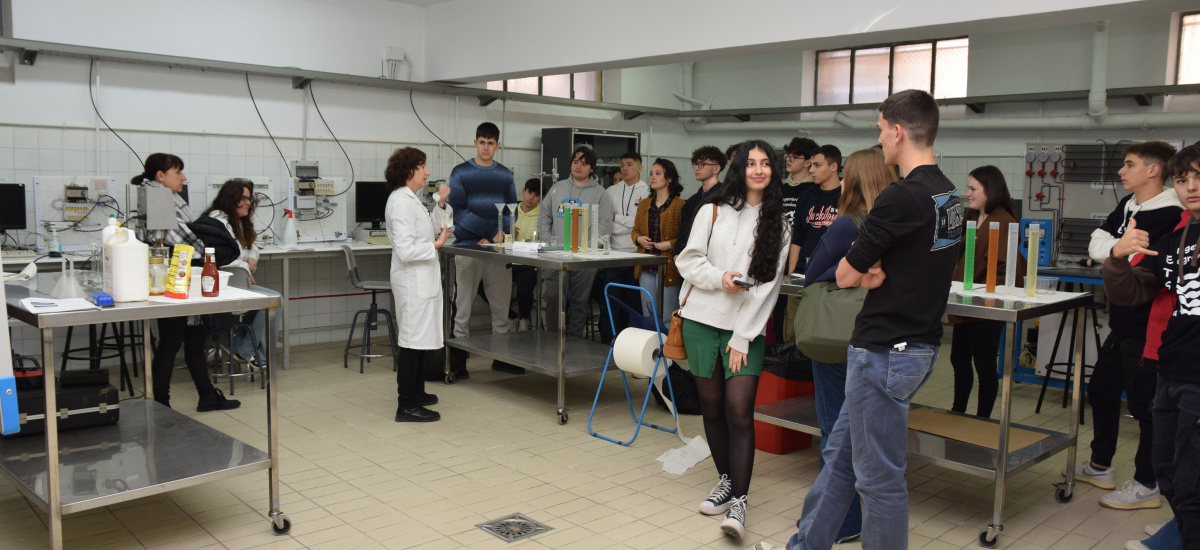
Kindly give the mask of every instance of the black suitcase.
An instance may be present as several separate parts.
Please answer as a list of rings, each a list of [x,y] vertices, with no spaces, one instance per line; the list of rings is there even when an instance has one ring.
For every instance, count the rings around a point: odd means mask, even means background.
[[[71,386],[59,388],[56,395],[56,404],[59,411],[57,425],[59,432],[82,428],[115,424],[119,419],[119,391],[110,384],[86,386]],[[18,409],[20,416],[20,432],[7,437],[16,437],[43,434],[45,429],[44,412],[45,400],[44,389],[39,390],[20,390],[17,395]]]

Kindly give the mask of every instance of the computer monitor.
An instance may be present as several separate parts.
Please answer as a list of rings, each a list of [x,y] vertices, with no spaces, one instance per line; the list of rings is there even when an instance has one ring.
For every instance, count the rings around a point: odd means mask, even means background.
[[[0,231],[11,230],[23,230],[27,228],[25,185],[18,183],[5,183],[0,185]]]
[[[359,181],[355,184],[355,223],[371,223],[371,230],[382,230],[385,219],[385,209],[389,194],[385,182],[377,181],[373,182]]]

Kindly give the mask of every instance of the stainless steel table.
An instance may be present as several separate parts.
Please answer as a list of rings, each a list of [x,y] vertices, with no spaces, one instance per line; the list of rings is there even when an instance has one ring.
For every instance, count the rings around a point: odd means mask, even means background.
[[[445,261],[442,270],[444,281],[444,325],[447,349],[444,368],[446,384],[453,383],[455,379],[449,365],[449,348],[456,348],[520,366],[531,371],[558,377],[557,408],[559,424],[565,424],[568,419],[565,403],[565,380],[569,377],[601,372],[607,357],[609,346],[574,336],[566,336],[566,300],[565,286],[568,272],[599,268],[640,265],[665,265],[666,256],[611,251],[607,254],[575,254],[558,251],[543,251],[536,254],[522,254],[498,247],[464,246],[444,246],[440,248],[443,259],[458,255],[497,263],[499,269],[505,264],[529,265],[542,269],[553,269],[561,272],[558,279],[559,305],[557,334],[541,330],[527,332],[451,338],[450,296],[454,281],[453,262]],[[663,277],[658,277],[657,303],[661,309],[663,290]],[[565,355],[569,343],[572,361],[568,365]]]
[[[11,477],[22,494],[47,513],[50,548],[62,549],[62,516],[255,471],[268,469],[271,525],[278,535],[290,531],[291,521],[280,511],[279,488],[276,362],[274,346],[267,346],[267,383],[268,447],[265,453],[152,400],[152,369],[143,369],[146,400],[128,400],[121,403],[121,418],[117,425],[57,433],[57,414],[45,415],[45,438],[30,437],[0,441],[0,471]],[[280,298],[238,289],[223,289],[220,298],[179,300],[170,303],[148,302],[121,303],[112,308],[41,314],[29,312],[18,303],[24,297],[46,298],[60,274],[42,274],[25,283],[5,285],[7,314],[42,331],[42,365],[54,365],[53,329],[72,326],[265,309],[267,334],[271,331]],[[149,323],[143,323],[144,357],[151,357]],[[45,411],[57,411],[55,391],[45,391]],[[62,474],[96,471],[95,483],[79,476]],[[53,369],[46,368],[48,386],[52,384]],[[98,472],[106,472],[107,482],[99,478]]]
[[[1067,453],[1067,480],[1056,485],[1055,497],[1061,502],[1069,502],[1073,495],[1077,440],[1082,394],[1084,323],[1080,323],[1077,330],[1072,401],[1068,431],[1064,433],[1011,423],[1011,400],[1015,357],[1010,353],[1005,356],[1000,396],[1000,420],[983,419],[998,426],[998,451],[936,435],[909,429],[908,454],[912,459],[995,480],[995,487],[992,522],[980,533],[979,542],[984,547],[995,547],[1002,529],[1007,477],[1045,460],[1065,449]],[[1084,307],[1092,301],[1089,293],[1059,293],[1052,303],[1025,301],[1023,296],[985,298],[961,291],[961,283],[954,283],[948,298],[946,313],[975,319],[1003,321],[1007,324],[1005,349],[1013,349],[1017,322]],[[802,396],[755,407],[755,419],[817,436],[821,435],[812,396]],[[1016,449],[1009,449],[1009,429],[1014,427],[1047,435],[1045,439],[1031,445]],[[782,293],[797,295],[802,291],[802,279],[784,283]],[[1053,298],[1057,295],[1038,295],[1043,298]],[[913,404],[912,408],[931,408]]]

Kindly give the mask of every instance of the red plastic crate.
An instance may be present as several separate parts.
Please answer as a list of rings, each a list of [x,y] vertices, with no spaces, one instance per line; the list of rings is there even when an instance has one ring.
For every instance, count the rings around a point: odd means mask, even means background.
[[[775,454],[785,454],[795,450],[808,448],[812,443],[812,435],[765,423],[760,421],[754,421],[756,449]],[[763,370],[759,383],[754,406],[780,401],[792,397],[814,393],[813,383],[787,380]]]

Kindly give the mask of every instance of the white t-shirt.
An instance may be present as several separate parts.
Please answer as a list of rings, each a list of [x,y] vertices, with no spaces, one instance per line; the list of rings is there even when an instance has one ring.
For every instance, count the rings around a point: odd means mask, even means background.
[[[650,190],[647,184],[639,180],[631,186],[623,181],[614,184],[606,190],[612,202],[614,215],[611,239],[612,249],[619,251],[636,252],[637,248],[631,237],[632,231],[636,217],[639,201],[649,196]]]

